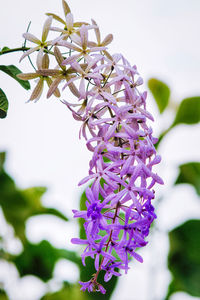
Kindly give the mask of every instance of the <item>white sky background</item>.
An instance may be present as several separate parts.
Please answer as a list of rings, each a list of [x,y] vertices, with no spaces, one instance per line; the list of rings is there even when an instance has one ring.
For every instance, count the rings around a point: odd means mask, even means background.
[[[136,64],[140,73],[146,84],[148,79],[153,76],[163,80],[171,86],[173,100],[178,102],[185,97],[200,95],[200,42],[199,38],[200,20],[200,1],[196,0],[143,0],[139,1],[133,0],[103,0],[99,1],[85,0],[70,0],[69,4],[76,20],[89,22],[92,17],[99,23],[103,38],[107,33],[113,33],[114,40],[109,49],[111,53],[121,52],[132,64]],[[80,124],[73,119],[69,111],[55,97],[47,101],[44,96],[35,104],[24,104],[30,95],[30,91],[26,91],[12,79],[0,72],[0,86],[6,94],[10,103],[8,118],[0,121],[0,150],[8,150],[7,170],[15,179],[18,185],[22,188],[39,185],[46,185],[49,189],[44,199],[44,204],[58,208],[65,214],[72,218],[71,209],[78,207],[79,195],[83,189],[77,187],[77,183],[87,174],[88,165],[91,154],[87,151],[83,140],[79,141],[78,134]],[[158,212],[158,226],[165,231],[170,229],[191,217],[200,217],[200,203],[192,188],[185,186],[178,186],[172,191],[168,188],[177,176],[177,165],[184,162],[199,160],[199,126],[181,126],[168,135],[159,151],[163,158],[163,164],[159,171],[166,183],[164,190],[167,195]],[[123,276],[112,300],[150,300],[149,291],[149,284],[154,291],[154,300],[160,300],[165,293],[170,276],[165,269],[165,263],[168,246],[167,239],[159,233],[148,247],[147,251],[142,251],[145,260],[145,264],[133,263],[130,272],[127,276]],[[0,0],[2,3],[0,15],[0,47],[7,46],[11,48],[18,47],[23,43],[22,34],[31,20],[30,32],[41,37],[41,28],[45,20],[44,12],[53,12],[63,17],[61,1],[55,0],[30,1],[26,0]],[[42,217],[33,219],[28,222],[28,236],[32,242],[37,242],[46,237],[57,247],[78,248],[70,246],[70,238],[77,234],[76,222],[65,223],[52,217]],[[44,291],[41,282],[37,281],[25,284],[15,283],[11,290],[11,282],[6,281],[10,288],[10,294],[11,300],[38,300]],[[0,64],[15,64],[24,72],[32,71],[27,59],[18,64],[21,53],[7,55],[0,56]],[[148,108],[154,114],[156,121],[153,127],[156,135],[165,124],[169,124],[172,116],[168,115],[166,119],[158,118],[158,113],[150,95]],[[157,256],[158,260],[154,264],[154,278],[148,269],[151,259]],[[172,300],[189,299],[191,298],[182,294],[172,296]],[[57,267],[59,275],[64,268],[69,269],[71,265]],[[63,97],[70,101],[70,94],[63,93]],[[31,286],[22,295],[22,291],[27,284]],[[62,278],[69,279],[67,269]],[[39,291],[38,295],[34,294],[36,285]],[[0,270],[0,278],[4,276]],[[155,251],[156,255],[151,255]]]

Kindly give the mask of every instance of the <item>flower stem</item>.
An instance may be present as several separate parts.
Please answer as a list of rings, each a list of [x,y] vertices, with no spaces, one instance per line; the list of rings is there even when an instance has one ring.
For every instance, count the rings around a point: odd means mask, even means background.
[[[23,52],[28,50],[31,48],[29,47],[25,47],[24,46],[20,47],[11,49],[2,50],[0,51],[0,55],[8,54],[10,53],[23,51]],[[54,55],[54,53],[50,51],[47,50],[49,49],[44,49],[44,52],[50,54]]]
[[[100,265],[98,270],[96,274],[95,273],[94,281],[97,282],[97,279],[100,272],[102,268],[102,263],[103,265],[104,259],[106,257],[103,257]],[[120,201],[118,201],[115,208],[115,213],[113,219],[113,223],[114,225],[117,216],[119,207],[120,207]],[[112,240],[112,236],[113,230],[111,230],[108,240],[105,246],[105,252],[107,252],[109,245]]]
[[[11,53],[13,52],[26,51],[30,49],[29,47],[18,47],[20,48],[16,48],[3,50],[0,51],[0,55]]]

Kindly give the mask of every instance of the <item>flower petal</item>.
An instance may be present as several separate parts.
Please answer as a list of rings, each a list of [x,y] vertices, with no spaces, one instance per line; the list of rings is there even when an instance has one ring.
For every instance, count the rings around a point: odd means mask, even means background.
[[[68,30],[72,30],[73,28],[73,24],[74,22],[72,13],[68,13],[66,16],[66,22],[67,28]]]
[[[43,27],[42,36],[42,42],[45,42],[47,38],[50,28],[53,18],[52,16],[49,16],[45,22]]]
[[[34,79],[39,77],[39,74],[35,73],[19,73],[21,74],[17,74],[17,77],[22,80],[29,80]]]
[[[86,25],[82,25],[80,29],[81,42],[83,50],[85,50],[87,48],[88,36],[88,31]]]
[[[58,64],[61,68],[61,69],[65,70],[65,68],[62,63],[64,59],[58,47],[56,46],[54,46],[54,52],[56,60],[57,60]]]
[[[69,13],[71,12],[70,8],[66,2],[65,0],[62,0],[62,3],[65,16]]]
[[[36,86],[33,91],[29,100],[31,101],[34,100],[39,100],[39,99],[41,95],[43,90],[43,86],[44,82],[42,78],[40,78]]]
[[[42,67],[43,52],[43,49],[40,49],[37,55],[36,64],[39,71]]]
[[[106,46],[111,43],[113,39],[113,35],[112,34],[108,34],[104,39],[102,43],[101,44],[102,46]]]
[[[50,89],[50,85],[51,86],[53,82],[51,78],[47,77],[45,79]],[[58,88],[56,88],[56,89],[53,94],[54,94],[54,96],[59,98],[60,96],[60,92]]]
[[[26,57],[30,55],[32,53],[40,49],[40,46],[36,46],[38,47],[31,48],[23,54],[19,61],[20,62]]]
[[[58,86],[62,80],[62,77],[59,77],[55,79],[52,83],[47,94],[47,98],[51,97],[51,96],[56,90]]]
[[[81,52],[81,49],[71,43],[68,42],[64,40],[60,40],[62,41],[58,41],[57,44],[61,46],[63,46],[78,52]]]
[[[25,39],[26,40],[27,40],[39,45],[41,44],[41,41],[36,37],[32,34],[27,32],[28,33],[24,33],[23,36]]]
[[[48,69],[49,67],[49,57],[47,53],[45,53],[42,60],[42,69]]]
[[[46,13],[47,16],[52,16],[53,18],[54,19],[60,22],[65,25],[65,21],[61,18],[55,14],[51,13]]]
[[[97,27],[94,29],[97,41],[98,44],[100,44],[101,40],[100,31],[98,26],[95,20],[92,19],[91,21],[93,22],[91,23]]]

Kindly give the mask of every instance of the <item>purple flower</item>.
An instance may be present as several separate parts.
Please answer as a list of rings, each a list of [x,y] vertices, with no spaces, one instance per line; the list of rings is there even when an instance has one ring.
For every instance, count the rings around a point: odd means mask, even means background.
[[[65,100],[61,100],[71,112],[75,120],[81,122],[79,137],[83,136],[86,141],[87,148],[92,153],[88,173],[78,184],[82,185],[90,181],[92,186],[86,189],[86,210],[81,211],[73,210],[74,218],[84,218],[84,227],[86,236],[85,240],[76,238],[72,238],[72,243],[85,246],[82,256],[82,261],[85,265],[85,258],[89,256],[94,259],[96,271],[91,280],[87,282],[80,282],[82,291],[99,291],[104,294],[106,290],[97,281],[100,271],[104,272],[104,278],[106,282],[113,276],[121,276],[121,270],[128,272],[131,257],[142,263],[142,257],[137,253],[138,249],[143,247],[148,243],[147,238],[151,224],[156,217],[153,205],[155,194],[153,188],[155,184],[163,184],[163,180],[154,171],[154,165],[160,163],[161,159],[157,154],[154,145],[157,141],[153,136],[152,129],[149,124],[155,118],[146,110],[147,93],[139,90],[143,82],[135,65],[130,64],[122,54],[110,54],[105,47],[112,42],[113,37],[109,33],[102,42],[99,28],[94,20],[91,25],[83,22],[74,22],[73,17],[67,3],[63,0],[66,22],[54,14],[50,14],[43,31],[42,43],[32,35],[28,33],[24,37],[40,45],[24,53],[22,58],[40,48],[44,51],[54,55],[58,64],[54,69],[47,69],[49,65],[49,57],[46,53],[37,73],[30,73],[32,78],[43,76],[50,88],[47,95],[51,96],[64,79],[65,83],[63,90],[67,86],[75,98],[75,103],[70,103]],[[45,42],[49,29],[58,34],[52,42]],[[53,18],[62,23],[67,28],[61,29],[50,26]],[[93,29],[97,40],[92,41],[89,35]],[[54,51],[50,50],[54,46]]]
[[[96,280],[91,279],[91,280],[87,282],[83,282],[79,281],[79,284],[82,285],[81,290],[86,291],[86,289],[89,293],[92,292],[101,292],[103,295],[104,293],[105,295],[106,291],[103,287],[102,285],[95,281]]]

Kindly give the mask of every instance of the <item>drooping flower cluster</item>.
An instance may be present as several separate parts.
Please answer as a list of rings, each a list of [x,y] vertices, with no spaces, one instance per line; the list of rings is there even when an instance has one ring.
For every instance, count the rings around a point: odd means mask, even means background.
[[[152,203],[154,196],[153,188],[156,183],[163,184],[162,179],[152,171],[153,166],[159,163],[161,159],[157,154],[154,145],[157,141],[152,135],[152,129],[147,125],[148,120],[153,121],[153,117],[146,109],[147,92],[140,92],[138,87],[143,83],[135,65],[133,66],[120,54],[111,55],[106,49],[113,39],[111,34],[107,35],[102,42],[98,25],[93,19],[91,25],[85,22],[74,22],[70,9],[67,3],[63,0],[63,5],[65,16],[65,20],[54,14],[47,13],[48,18],[44,25],[41,41],[31,34],[24,33],[24,38],[38,45],[24,53],[21,59],[38,50],[37,59],[37,69],[35,73],[19,74],[20,79],[27,79],[40,78],[29,100],[38,100],[42,93],[44,80],[49,85],[48,98],[53,94],[58,97],[60,96],[59,87],[64,80],[63,90],[69,88],[76,99],[75,104],[62,99],[62,101],[72,113],[74,119],[82,122],[80,133],[85,139],[88,150],[92,152],[92,158],[89,164],[89,175],[80,181],[79,185],[92,182],[91,186],[86,189],[87,203],[87,211],[73,211],[75,218],[85,218],[84,226],[86,234],[86,239],[73,238],[71,243],[85,245],[85,249],[82,255],[83,264],[85,264],[85,258],[89,256],[93,258],[97,273],[87,282],[81,282],[82,290],[106,292],[103,286],[98,283],[97,278],[100,271],[105,271],[104,281],[109,281],[113,275],[120,276],[119,269],[124,270],[127,274],[129,262],[132,257],[142,263],[142,257],[135,251],[147,244],[146,238],[151,224],[156,217]],[[46,42],[49,31],[57,32],[59,36],[50,41]],[[57,64],[56,68],[49,68],[49,56],[55,57]],[[88,38],[91,31],[95,31],[96,39],[95,43]],[[63,27],[51,27],[53,19],[61,23]]]

